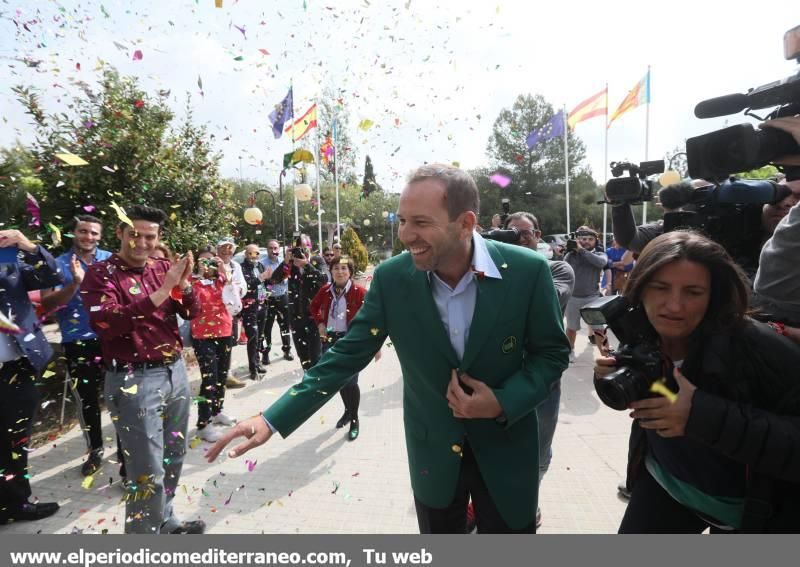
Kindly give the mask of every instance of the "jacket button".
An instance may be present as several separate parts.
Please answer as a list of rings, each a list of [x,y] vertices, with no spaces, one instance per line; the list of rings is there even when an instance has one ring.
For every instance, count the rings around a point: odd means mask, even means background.
[[[462,448],[461,446],[457,444],[453,444],[451,448],[452,452],[459,454],[462,452]]]

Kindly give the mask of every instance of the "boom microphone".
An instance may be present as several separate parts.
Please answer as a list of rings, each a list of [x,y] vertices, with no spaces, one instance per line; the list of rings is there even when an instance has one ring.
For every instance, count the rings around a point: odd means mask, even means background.
[[[748,96],[744,94],[738,93],[714,98],[703,101],[697,104],[694,111],[695,117],[703,119],[724,116],[737,113],[749,107]]]

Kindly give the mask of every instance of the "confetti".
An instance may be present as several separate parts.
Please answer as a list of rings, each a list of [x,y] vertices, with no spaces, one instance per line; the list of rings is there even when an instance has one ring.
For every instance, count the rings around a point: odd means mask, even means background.
[[[129,225],[131,228],[135,228],[132,222],[123,209],[113,201],[112,201],[110,205],[112,209],[114,209],[117,214],[119,220],[124,223]]]
[[[495,173],[489,177],[489,180],[500,187],[503,188],[507,187],[511,182],[511,178],[499,173]]]
[[[654,393],[659,394],[667,398],[670,402],[674,404],[677,400],[678,396],[667,387],[663,379],[652,382],[650,387],[650,391]]]
[[[255,468],[257,464],[257,460],[255,461],[247,460],[245,461],[248,472],[252,472]]]
[[[141,50],[135,50],[133,54],[132,59],[135,61],[141,61],[143,58],[143,54]]]
[[[139,385],[135,384],[128,388],[121,388],[121,392],[132,395],[136,395],[138,392],[138,386]]]
[[[56,153],[55,157],[69,166],[84,166],[90,164],[80,157],[74,154],[70,153]]]
[[[84,478],[81,484],[82,488],[86,489],[87,490],[92,488],[94,481],[94,477],[95,476],[91,475]]]

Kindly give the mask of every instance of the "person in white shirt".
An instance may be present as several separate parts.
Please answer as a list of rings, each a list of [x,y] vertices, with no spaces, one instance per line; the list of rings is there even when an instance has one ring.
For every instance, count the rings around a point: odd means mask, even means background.
[[[230,348],[225,359],[219,361],[220,366],[229,374],[225,386],[232,389],[245,387],[245,383],[230,375],[231,356],[232,350],[237,345],[238,331],[238,316],[242,309],[242,299],[248,290],[240,264],[232,259],[236,249],[234,238],[227,237],[217,241],[217,254],[223,262],[231,276],[223,290],[223,300],[229,312],[234,319],[232,335],[230,341]]]

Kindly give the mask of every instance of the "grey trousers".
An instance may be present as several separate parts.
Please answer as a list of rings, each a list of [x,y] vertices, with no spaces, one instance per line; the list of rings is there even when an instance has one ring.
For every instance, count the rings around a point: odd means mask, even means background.
[[[105,380],[105,395],[115,428],[122,444],[127,475],[125,533],[142,534],[155,534],[172,531],[182,523],[174,515],[172,503],[179,480],[186,450],[186,439],[191,398],[185,365],[182,359],[172,365],[132,370],[121,368],[116,371],[107,370]]]

